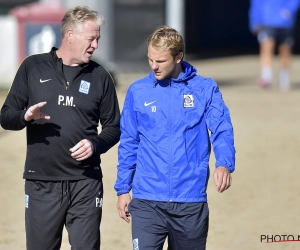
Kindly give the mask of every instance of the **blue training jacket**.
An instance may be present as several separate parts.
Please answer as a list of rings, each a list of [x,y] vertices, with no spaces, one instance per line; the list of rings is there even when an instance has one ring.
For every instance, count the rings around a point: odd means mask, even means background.
[[[157,81],[152,72],[148,76],[133,83],[128,89],[121,117],[121,134],[118,159],[118,171],[115,189],[118,195],[129,193],[132,188],[132,197],[149,200],[166,202],[170,201],[177,202],[207,202],[206,190],[209,177],[209,161],[212,142],[216,159],[216,166],[224,166],[232,173],[235,168],[235,153],[233,131],[229,111],[224,102],[216,82],[212,79],[196,75],[197,71],[193,66],[186,62],[182,62],[183,73],[179,75],[177,79],[168,79]],[[208,128],[211,132],[211,136],[209,136]]]
[[[300,4],[300,0],[251,0],[251,5],[249,11],[249,26],[251,31],[256,31],[262,26],[266,26],[278,28],[293,28],[295,24]]]

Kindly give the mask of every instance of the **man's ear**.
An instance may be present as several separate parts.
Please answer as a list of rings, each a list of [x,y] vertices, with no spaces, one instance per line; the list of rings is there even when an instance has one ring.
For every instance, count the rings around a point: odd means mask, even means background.
[[[69,43],[72,43],[74,35],[74,33],[72,29],[68,29],[66,32],[66,36],[68,40]]]
[[[183,60],[183,52],[180,52],[176,57],[176,62],[179,63]]]

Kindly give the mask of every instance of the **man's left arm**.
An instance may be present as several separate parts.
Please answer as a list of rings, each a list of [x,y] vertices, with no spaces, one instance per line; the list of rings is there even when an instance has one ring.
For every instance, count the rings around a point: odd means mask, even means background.
[[[91,139],[91,143],[93,144],[94,152],[98,154],[102,154],[106,152],[117,143],[119,142],[120,138],[120,111],[116,92],[114,84],[112,78],[108,77],[104,86],[104,95],[101,103],[99,108],[100,110],[100,122],[102,126],[102,129],[99,135],[95,138]]]
[[[102,129],[100,133],[97,137],[90,139],[83,139],[77,143],[74,147],[70,148],[71,156],[78,161],[84,160],[90,157],[94,153],[98,154],[102,154],[106,152],[117,143],[120,139],[120,111],[114,84],[111,77],[107,77],[104,81],[104,88],[103,92],[104,94],[99,108],[100,118],[100,122],[102,126]]]
[[[232,181],[231,174],[235,168],[235,157],[234,136],[232,123],[231,121],[229,109],[228,109],[223,100],[222,95],[216,83],[211,79],[212,81],[209,88],[207,92],[207,99],[206,120],[207,128],[211,131],[210,140],[213,146],[213,149],[216,160],[214,176],[214,181],[218,192],[223,192],[231,186]]]

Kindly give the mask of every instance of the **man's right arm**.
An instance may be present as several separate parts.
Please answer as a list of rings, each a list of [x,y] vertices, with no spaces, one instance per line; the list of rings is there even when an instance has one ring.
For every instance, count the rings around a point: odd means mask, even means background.
[[[128,205],[131,200],[129,193],[131,191],[132,185],[133,180],[136,169],[137,156],[137,152],[139,143],[139,138],[137,126],[137,122],[135,113],[134,108],[134,103],[132,94],[129,89],[126,97],[121,117],[121,131],[120,144],[118,148],[118,166],[117,179],[114,187],[117,193],[118,197],[118,202],[117,206],[119,211],[120,217],[129,223],[129,219],[126,215]]]
[[[257,34],[259,31],[261,27],[262,10],[264,3],[264,1],[258,0],[251,0],[251,2],[249,10],[249,26],[250,30],[253,34]]]
[[[0,119],[1,125],[4,129],[11,130],[20,130],[24,128],[28,124],[32,121],[26,121],[25,118],[26,108],[28,103],[27,72],[25,64],[26,61],[24,61],[19,68],[7,96],[5,101],[1,109],[1,114]]]

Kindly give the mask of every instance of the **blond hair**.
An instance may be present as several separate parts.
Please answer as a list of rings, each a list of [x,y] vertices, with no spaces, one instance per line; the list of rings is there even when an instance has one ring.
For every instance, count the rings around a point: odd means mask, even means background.
[[[173,57],[176,57],[180,52],[184,53],[184,40],[181,34],[176,30],[168,26],[161,26],[153,32],[147,41],[149,46],[150,42],[153,48],[164,51],[170,51]]]
[[[105,21],[103,17],[99,15],[100,14],[96,11],[92,10],[88,7],[86,6],[78,6],[76,7],[68,10],[65,14],[62,20],[61,29],[61,35],[63,39],[65,35],[67,30],[70,29],[74,30],[74,31],[78,32],[81,30],[82,26],[83,23],[88,20],[93,22],[100,26],[104,25]]]

